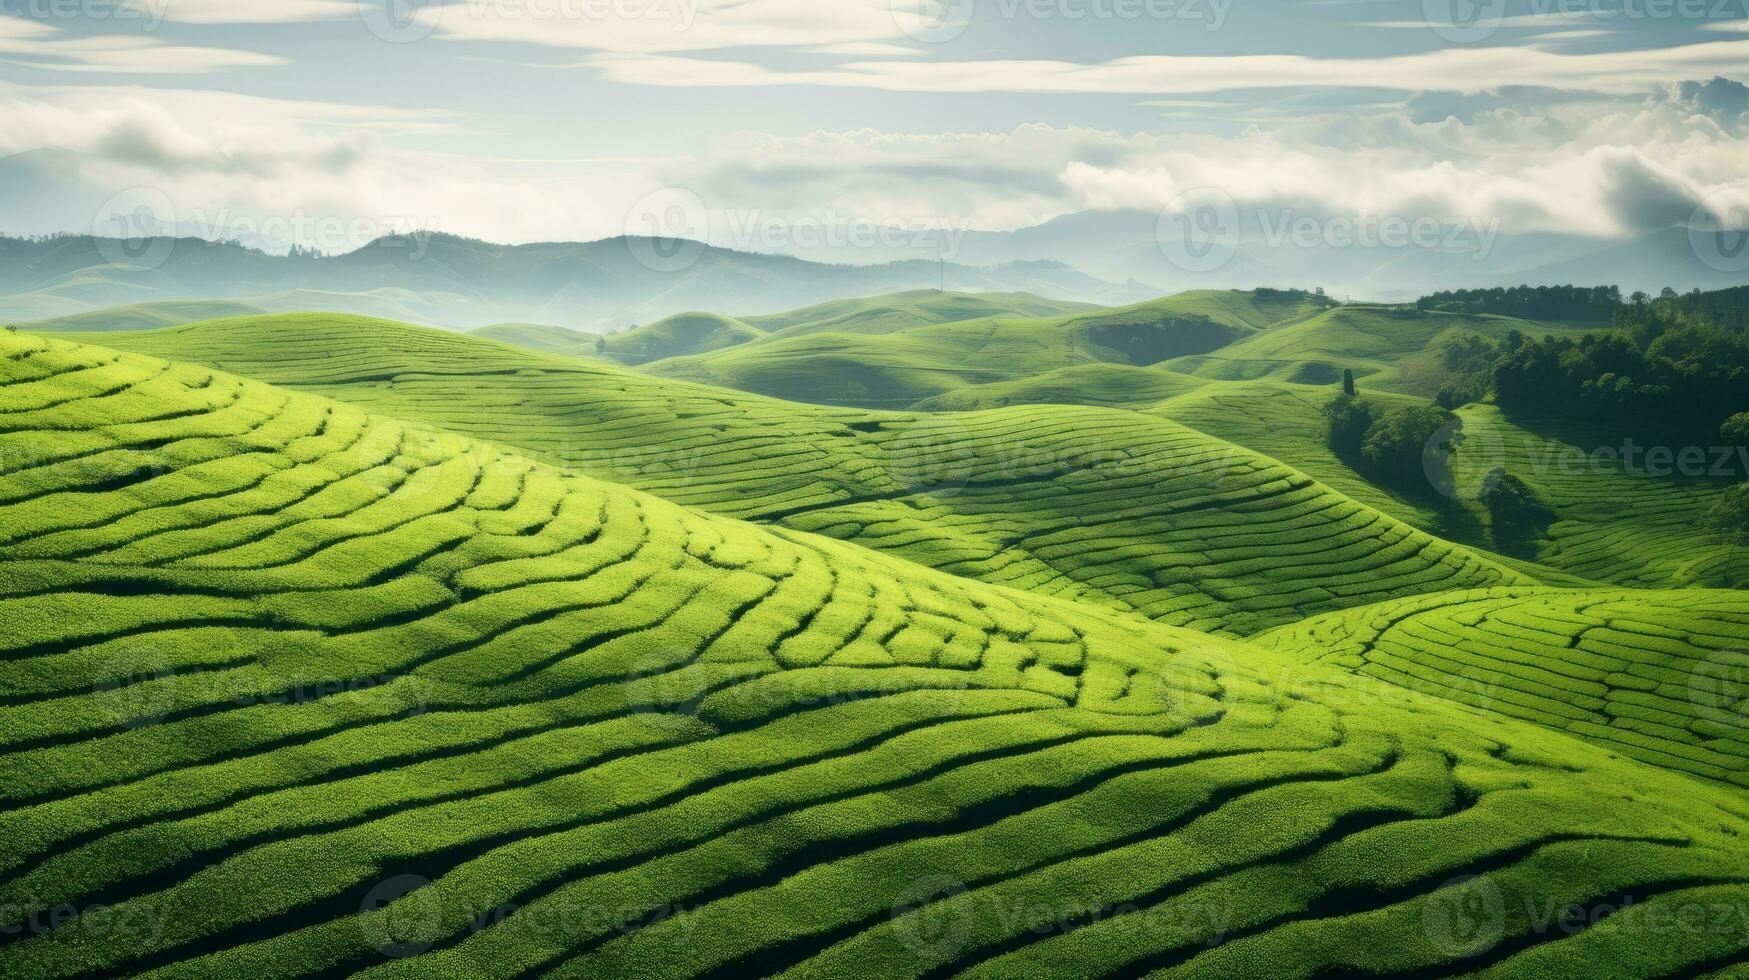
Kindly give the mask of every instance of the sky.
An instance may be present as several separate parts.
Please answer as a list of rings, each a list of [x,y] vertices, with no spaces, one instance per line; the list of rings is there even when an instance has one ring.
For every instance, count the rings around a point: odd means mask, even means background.
[[[1715,214],[1749,214],[1749,0],[428,0],[0,0],[0,234],[179,232],[344,252],[391,230],[441,231],[510,243],[662,233],[777,251],[798,229],[852,226],[1010,231],[1081,211],[1170,210],[1211,191],[1241,204],[1314,214],[1478,221],[1511,235],[1547,231],[1621,239]]]

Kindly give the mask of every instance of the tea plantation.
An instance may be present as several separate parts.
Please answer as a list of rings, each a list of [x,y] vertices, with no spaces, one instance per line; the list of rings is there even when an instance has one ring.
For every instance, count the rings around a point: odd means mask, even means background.
[[[1434,538],[1271,458],[1149,414],[1078,406],[1027,406],[956,416],[798,406],[378,321],[292,316],[112,336],[126,351],[25,334],[0,334],[0,861],[0,976],[378,976],[1731,976],[1749,954],[1749,807],[1741,793],[1749,605],[1732,593],[1555,590],[1520,563]]]

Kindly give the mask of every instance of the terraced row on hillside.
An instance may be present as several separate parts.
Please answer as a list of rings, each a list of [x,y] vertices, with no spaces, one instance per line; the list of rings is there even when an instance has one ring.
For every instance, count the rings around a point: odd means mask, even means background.
[[[1749,585],[1749,561],[1704,526],[1701,518],[1732,483],[1732,477],[1712,474],[1719,461],[1717,448],[1666,447],[1672,458],[1655,457],[1658,466],[1647,465],[1648,445],[1632,448],[1601,424],[1507,416],[1494,406],[1470,405],[1460,410],[1466,440],[1453,461],[1457,498],[1401,494],[1369,481],[1328,449],[1320,411],[1335,389],[1261,380],[1206,384],[1139,409],[1294,465],[1324,484],[1368,506],[1447,539],[1502,556],[1502,561],[1550,584],[1578,586],[1604,584],[1657,588],[1680,586],[1733,587]],[[1524,537],[1496,533],[1480,497],[1485,475],[1499,467],[1528,483],[1551,513],[1547,525]],[[1385,409],[1419,403],[1410,398],[1368,390],[1363,395]],[[1686,474],[1672,462],[1686,450],[1689,470]]]
[[[1476,718],[1437,700],[1374,701],[1313,666],[1276,685],[1288,662],[1269,652],[943,575],[804,534],[765,531],[317,399],[198,368],[23,336],[0,335],[0,761],[0,974],[33,976],[160,975],[654,976],[1421,975],[1696,976],[1741,962],[1749,939],[1730,917],[1749,906],[1749,812],[1738,795],[1595,751],[1533,725]]]
[[[1312,661],[1335,664],[1391,684],[1565,730],[1608,750],[1668,768],[1749,787],[1749,594],[1695,589],[1676,592],[1497,589],[1426,596],[1323,616],[1257,637],[1258,645]]]
[[[1132,612],[1170,624],[1243,635],[1324,611],[1436,590],[1538,581],[1485,556],[1430,537],[1273,460],[1150,415],[1088,408],[1034,406],[967,415],[877,414],[782,403],[385,322],[313,315],[223,321],[156,333],[104,336],[122,347],[195,361],[523,448],[689,506],[825,534],[964,576]]]
[[[1473,494],[1487,472],[1500,466],[1532,487],[1554,518],[1531,547],[1535,560],[1598,581],[1638,587],[1703,586],[1749,587],[1749,562],[1704,525],[1702,518],[1749,466],[1749,457],[1724,458],[1725,447],[1653,445],[1623,436],[1602,424],[1543,418],[1515,418],[1490,405],[1471,405],[1461,409],[1467,440],[1453,461],[1459,489]]]

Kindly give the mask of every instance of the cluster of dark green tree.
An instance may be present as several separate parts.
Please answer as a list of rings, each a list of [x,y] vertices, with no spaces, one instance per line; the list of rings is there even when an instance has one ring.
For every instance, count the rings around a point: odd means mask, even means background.
[[[1423,311],[1475,314],[1492,314],[1534,319],[1568,321],[1609,321],[1622,303],[1622,293],[1617,286],[1584,287],[1571,285],[1545,286],[1524,286],[1445,291],[1429,295],[1417,301],[1417,308]]]
[[[1344,390],[1323,407],[1328,445],[1337,456],[1374,481],[1408,493],[1435,492],[1454,495],[1449,458],[1463,442],[1462,421],[1450,411],[1434,406],[1415,406],[1384,410],[1354,392],[1351,375],[1345,376]]]
[[[1515,331],[1498,345],[1473,335],[1447,341],[1438,352],[1449,377],[1435,400],[1443,407],[1454,408],[1492,395],[1500,405],[1510,410],[1609,420],[1626,432],[1703,444],[1717,438],[1726,421],[1749,410],[1749,334],[1742,326],[1742,309],[1720,304],[1719,294],[1693,293],[1683,297],[1668,289],[1657,299],[1640,292],[1616,309],[1611,330],[1575,338],[1529,338]]]

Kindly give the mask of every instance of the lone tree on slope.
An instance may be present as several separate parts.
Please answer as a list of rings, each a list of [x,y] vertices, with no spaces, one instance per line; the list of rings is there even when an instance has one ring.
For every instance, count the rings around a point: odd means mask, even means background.
[[[1730,574],[1735,567],[1738,551],[1744,544],[1749,543],[1749,482],[1734,487],[1718,500],[1704,518],[1704,523],[1723,542],[1732,546],[1726,565],[1727,578],[1734,584],[1735,580]]]

